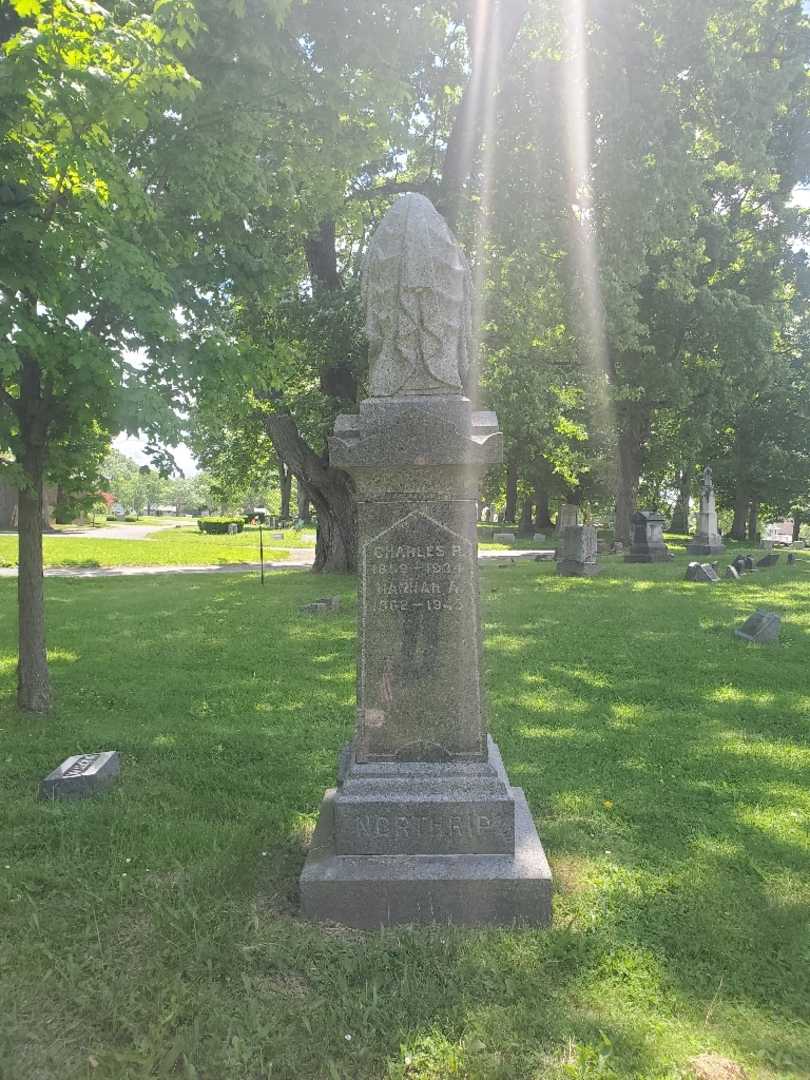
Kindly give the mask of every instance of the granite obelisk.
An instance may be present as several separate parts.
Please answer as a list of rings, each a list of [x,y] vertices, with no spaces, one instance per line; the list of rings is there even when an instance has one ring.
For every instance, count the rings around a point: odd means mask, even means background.
[[[464,390],[471,362],[470,275],[465,256],[442,218],[425,197],[411,193],[396,200],[371,239],[363,277],[370,364],[370,396],[360,404],[359,415],[339,416],[330,443],[330,461],[352,475],[358,504],[360,562],[356,733],[341,757],[337,788],[327,791],[300,884],[303,909],[308,916],[365,928],[399,923],[546,924],[550,919],[551,874],[523,793],[510,785],[498,749],[486,733],[480,678],[481,641],[476,538],[476,502],[481,471],[502,460],[502,439],[494,413],[474,412]]]

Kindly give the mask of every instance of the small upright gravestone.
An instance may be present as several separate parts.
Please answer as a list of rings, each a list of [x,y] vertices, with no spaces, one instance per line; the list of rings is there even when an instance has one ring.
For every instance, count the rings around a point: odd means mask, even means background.
[[[39,797],[48,800],[85,798],[106,790],[113,784],[120,771],[120,758],[117,750],[98,753],[72,756],[67,759],[40,782]]]
[[[757,610],[745,621],[742,627],[735,630],[735,635],[747,641],[758,644],[766,644],[776,642],[779,636],[781,624],[780,616],[776,613]]]
[[[768,568],[775,565],[779,562],[780,555],[777,553],[770,553],[757,560],[756,565],[759,568]]]
[[[684,580],[696,582],[706,582],[713,583],[719,580],[718,574],[711,563],[689,562]]]
[[[362,282],[369,344],[369,397],[360,403],[359,414],[338,417],[330,444],[330,462],[351,474],[356,493],[359,543],[357,725],[354,738],[342,756],[337,788],[327,791],[300,882],[303,911],[308,916],[363,928],[405,923],[547,924],[551,916],[551,874],[522,790],[510,786],[497,746],[486,734],[480,675],[481,648],[476,533],[476,503],[482,471],[502,460],[502,439],[494,412],[474,412],[463,391],[472,355],[470,326],[471,278],[465,257],[445,223],[425,197],[411,193],[396,200],[376,230],[369,246]]]
[[[671,560],[673,556],[667,547],[663,539],[663,528],[665,521],[664,516],[656,511],[637,511],[632,518],[632,540],[630,554],[624,556],[624,561],[630,563],[648,563]]]
[[[787,564],[791,565],[795,564],[797,560],[796,554],[790,551],[787,555]]]
[[[691,554],[709,555],[722,553],[725,549],[720,537],[718,528],[714,487],[711,468],[707,466],[704,470],[700,499],[700,504],[697,533],[687,546],[687,552]]]
[[[732,580],[739,580],[740,576],[740,573],[736,566],[733,564],[726,567],[724,578]]]
[[[558,551],[557,574],[561,576],[592,576],[600,572],[597,560],[597,539],[596,528],[592,525],[569,525],[563,530]]]
[[[495,532],[493,535],[493,543],[513,544],[515,540],[515,534],[512,532]]]
[[[532,539],[533,543],[543,543],[546,539],[546,535],[543,533],[534,533]]]

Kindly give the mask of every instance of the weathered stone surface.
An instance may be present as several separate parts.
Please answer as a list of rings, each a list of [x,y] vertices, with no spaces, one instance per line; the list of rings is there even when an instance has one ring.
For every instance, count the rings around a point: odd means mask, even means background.
[[[669,561],[673,557],[663,540],[663,528],[665,521],[664,516],[656,511],[637,511],[632,518],[633,533],[630,554],[624,556],[624,561],[629,563],[638,562],[646,563],[664,561]]]
[[[774,544],[774,540],[762,538],[759,543],[759,548],[769,551],[773,550]]]
[[[777,553],[771,553],[757,560],[756,565],[759,568],[768,568],[775,565],[779,562],[780,555]]]
[[[724,578],[734,580],[739,580],[740,577],[740,573],[734,565],[730,565],[726,567]]]
[[[516,538],[514,532],[507,532],[497,532],[493,534],[493,543],[514,543]]]
[[[689,562],[685,576],[685,580],[696,582],[704,582],[713,583],[719,580],[718,574],[713,566],[709,563]]]
[[[362,286],[369,346],[370,390],[372,397],[411,393],[461,393],[472,355],[471,278],[467,260],[444,221],[427,198],[414,192],[396,199],[373,234],[363,267]]]
[[[711,468],[707,466],[704,470],[699,507],[697,533],[687,546],[687,552],[691,554],[709,555],[723,553],[725,549],[719,534],[717,520],[715,495]]]
[[[591,576],[600,572],[597,560],[597,537],[596,528],[592,525],[575,525],[566,527],[562,532],[557,552],[557,574],[561,576]]]
[[[757,609],[745,622],[742,627],[735,630],[735,635],[748,641],[759,644],[775,643],[778,639],[781,626],[781,617],[776,613]]]
[[[532,539],[534,543],[543,543],[546,539],[546,535],[543,533],[534,533]]]
[[[49,800],[60,799],[77,799],[92,796],[109,788],[115,781],[120,772],[120,758],[117,750],[98,753],[72,756],[67,759],[40,782],[39,793],[40,798]]]
[[[537,834],[519,790],[511,787],[494,743],[487,739],[480,681],[480,628],[476,525],[481,472],[502,459],[502,436],[493,412],[475,412],[459,391],[463,365],[463,334],[455,333],[464,317],[462,255],[448,248],[446,227],[438,228],[426,208],[415,204],[386,214],[365,270],[365,291],[371,343],[372,397],[360,403],[359,415],[338,417],[330,444],[330,462],[351,474],[357,499],[359,543],[357,722],[354,739],[343,756],[337,790],[326,794],[315,839],[300,881],[305,914],[359,926],[432,921],[468,923],[528,921],[541,924],[549,920],[550,877]],[[513,543],[514,533],[495,534],[497,541]],[[378,289],[373,276],[378,272],[386,278]]]
[[[303,913],[308,917],[366,929],[399,924],[511,925],[546,926],[551,920],[552,875],[521,788],[510,788],[515,807],[515,846],[513,854],[391,855],[340,855],[335,851],[333,818],[336,790],[327,791],[300,884]]]
[[[795,564],[797,560],[796,554],[790,551],[787,555],[787,564],[791,565]]]

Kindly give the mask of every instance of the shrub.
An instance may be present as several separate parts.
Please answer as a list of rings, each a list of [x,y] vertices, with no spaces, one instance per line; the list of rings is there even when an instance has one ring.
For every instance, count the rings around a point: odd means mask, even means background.
[[[138,522],[138,515],[134,513],[127,513],[124,517],[124,522]]]
[[[244,517],[211,516],[199,518],[197,523],[200,531],[207,534],[228,534],[228,525],[236,525],[237,532],[241,532],[244,526]]]

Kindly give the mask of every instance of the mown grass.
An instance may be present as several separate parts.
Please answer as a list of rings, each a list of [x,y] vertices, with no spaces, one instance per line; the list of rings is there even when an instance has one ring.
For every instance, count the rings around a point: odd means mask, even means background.
[[[145,539],[98,539],[93,537],[46,535],[43,539],[45,566],[50,567],[93,567],[179,565],[219,565],[259,561],[259,528],[250,526],[234,536],[202,534],[195,525],[157,531]],[[291,547],[311,547],[314,543],[314,533],[285,530],[282,540],[272,540],[273,530],[264,529],[263,534],[265,561],[280,561],[287,558]],[[16,566],[18,561],[17,536],[10,534],[0,535],[0,566]]]
[[[233,1080],[289,1078],[536,1080],[677,1080],[696,1054],[714,1052],[743,1065],[754,1079],[810,1077],[810,745],[810,557],[799,563],[713,586],[683,582],[684,563],[635,567],[610,558],[598,579],[557,579],[550,564],[510,564],[481,573],[490,723],[514,783],[524,786],[555,873],[554,927],[548,931],[422,929],[364,933],[308,924],[297,915],[296,882],[323,789],[333,783],[337,753],[353,723],[355,634],[353,581],[285,571],[272,574],[264,588],[247,576],[47,582],[55,709],[47,720],[20,717],[13,708],[14,582],[0,582],[0,1073],[3,1080],[125,1080],[157,1076]],[[37,780],[68,754],[117,747],[124,755],[121,783],[101,799],[75,804],[38,803]],[[732,628],[759,605],[784,615],[781,644],[759,649],[734,638]],[[340,615],[299,617],[299,604],[337,592],[345,599]]]

